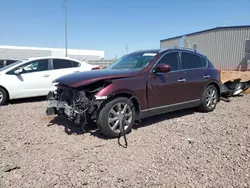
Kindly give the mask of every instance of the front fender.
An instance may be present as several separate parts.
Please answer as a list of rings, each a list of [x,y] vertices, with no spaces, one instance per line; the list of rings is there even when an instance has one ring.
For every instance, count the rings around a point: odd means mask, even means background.
[[[147,104],[146,93],[146,83],[143,79],[137,80],[125,79],[127,80],[113,80],[111,84],[104,88],[96,94],[96,98],[102,99],[106,99],[116,95],[119,95],[134,96],[137,100],[140,105],[143,110],[145,108]]]

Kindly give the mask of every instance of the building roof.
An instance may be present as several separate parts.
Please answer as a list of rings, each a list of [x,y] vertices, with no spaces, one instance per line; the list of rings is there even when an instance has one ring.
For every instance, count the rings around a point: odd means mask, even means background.
[[[0,49],[8,49],[25,50],[33,50],[50,51],[63,51],[66,49],[62,48],[50,48],[38,47],[34,47],[18,46],[14,46],[0,45]],[[104,51],[96,50],[91,50],[75,49],[68,49],[68,53],[71,55],[94,55],[104,57]]]
[[[187,34],[183,35],[181,35],[174,37],[169,38],[160,40],[160,42],[168,40],[176,39],[184,36],[188,36],[202,33],[210,31],[212,31],[224,29],[231,29],[246,28],[250,28],[250,25],[243,25],[239,26],[231,26],[217,27],[205,30],[200,31]]]

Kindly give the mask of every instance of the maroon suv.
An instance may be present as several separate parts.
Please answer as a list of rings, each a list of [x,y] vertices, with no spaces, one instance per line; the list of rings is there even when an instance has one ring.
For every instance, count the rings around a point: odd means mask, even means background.
[[[89,122],[96,122],[101,133],[109,137],[116,137],[121,133],[122,127],[127,134],[135,122],[139,122],[140,119],[154,115],[182,109],[195,107],[204,112],[209,112],[214,110],[218,101],[220,100],[220,73],[205,56],[193,50],[175,48],[173,49],[163,49],[139,51],[128,54],[119,59],[105,69],[70,74],[59,78],[55,81],[57,90],[48,94],[48,99],[51,105],[47,109],[47,115],[54,114],[63,115],[78,124],[83,125]]]

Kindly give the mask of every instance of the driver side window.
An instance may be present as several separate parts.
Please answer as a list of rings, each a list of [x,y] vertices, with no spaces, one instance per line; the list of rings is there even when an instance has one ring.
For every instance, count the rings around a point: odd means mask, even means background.
[[[49,67],[48,59],[44,59],[40,60],[36,60],[29,63],[23,65],[18,68],[22,68],[23,69],[23,73],[29,73],[34,72],[47,71]]]
[[[180,70],[179,60],[178,62],[179,57],[178,52],[170,52],[172,53],[168,53],[163,56],[158,63],[159,64],[166,64],[170,66],[170,71],[175,71]]]
[[[29,62],[17,67],[14,69],[8,72],[7,74],[14,74],[15,70],[22,69],[23,69],[23,70],[22,74],[29,73],[45,71],[49,70],[49,60],[47,59],[43,59],[39,60],[36,60]]]

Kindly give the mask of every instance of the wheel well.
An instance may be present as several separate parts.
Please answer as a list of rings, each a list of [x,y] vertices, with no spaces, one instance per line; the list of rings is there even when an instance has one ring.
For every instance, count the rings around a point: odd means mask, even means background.
[[[122,94],[117,94],[109,98],[115,99],[113,98],[124,97],[125,97],[129,99],[131,99],[132,102],[135,108],[135,111],[136,115],[135,119],[137,123],[140,121],[140,111],[141,113],[139,101],[137,99],[134,95],[127,93],[120,93]]]
[[[8,93],[7,89],[0,85],[0,89],[1,88],[6,91],[7,95],[7,100],[9,100],[9,91]]]
[[[213,82],[209,84],[208,83],[207,87],[211,85],[215,86],[218,92],[219,98],[218,96],[218,100],[219,102],[221,97],[220,92],[220,88],[218,84],[214,82]]]

